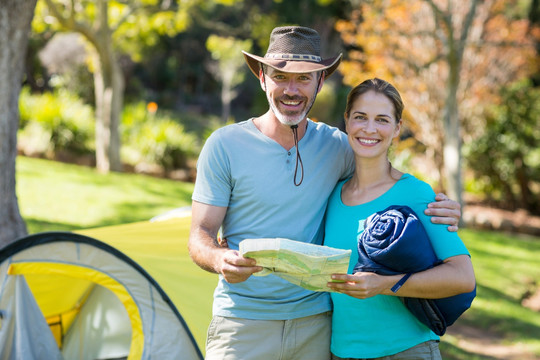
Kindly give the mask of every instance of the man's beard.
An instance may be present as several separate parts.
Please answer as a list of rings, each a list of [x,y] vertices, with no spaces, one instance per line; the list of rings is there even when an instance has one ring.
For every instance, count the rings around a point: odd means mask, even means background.
[[[292,115],[282,113],[278,108],[278,107],[272,98],[266,93],[268,102],[271,109],[276,117],[282,124],[290,126],[299,124],[304,118],[306,118],[315,100],[316,96],[312,97],[308,105],[301,112],[297,114]],[[298,100],[298,97],[289,97],[283,96],[291,100]],[[275,100],[278,102],[280,100]]]

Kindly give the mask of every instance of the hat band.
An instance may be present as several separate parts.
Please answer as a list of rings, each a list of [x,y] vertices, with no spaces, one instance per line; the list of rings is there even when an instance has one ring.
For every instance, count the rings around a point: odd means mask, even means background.
[[[267,54],[263,57],[268,58],[286,60],[300,61],[305,60],[309,61],[320,62],[322,61],[321,57],[313,55],[301,54],[278,54],[270,53],[272,54]]]

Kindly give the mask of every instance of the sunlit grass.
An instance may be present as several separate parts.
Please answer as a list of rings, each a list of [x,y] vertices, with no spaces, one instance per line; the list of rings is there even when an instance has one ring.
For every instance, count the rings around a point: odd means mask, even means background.
[[[71,230],[134,222],[149,219],[170,210],[191,204],[191,196],[193,184],[141,175],[121,173],[100,174],[92,168],[32,158],[17,157],[17,193],[21,213],[27,224],[29,233],[60,230]]]
[[[540,357],[540,313],[527,308],[520,304],[526,295],[540,287],[540,238],[530,236],[506,234],[486,231],[466,230],[461,230],[460,235],[466,244],[471,254],[477,281],[477,297],[474,301],[472,306],[458,321],[484,330],[499,337],[498,342],[508,345],[520,343],[530,352]],[[452,339],[443,337],[442,350],[448,352],[447,357],[451,359],[473,359],[472,355],[461,357],[455,354],[459,353],[452,344]]]

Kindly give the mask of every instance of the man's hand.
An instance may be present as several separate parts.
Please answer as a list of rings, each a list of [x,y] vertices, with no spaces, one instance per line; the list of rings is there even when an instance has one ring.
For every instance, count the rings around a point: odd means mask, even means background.
[[[242,257],[238,251],[229,249],[227,239],[218,236],[219,231],[227,210],[227,207],[219,207],[193,201],[192,206],[192,217],[190,235],[188,245],[189,253],[194,262],[203,269],[210,272],[221,274],[228,283],[236,283],[244,281],[252,274],[262,270],[262,267],[256,265],[256,260]]]
[[[246,280],[254,273],[262,271],[262,267],[256,265],[256,260],[241,256],[239,252],[235,250],[228,250],[222,253],[221,261],[217,269],[218,271],[228,283],[238,283]]]
[[[459,221],[461,217],[461,206],[457,201],[451,200],[443,193],[438,193],[435,198],[436,201],[428,204],[428,208],[425,210],[425,214],[432,216],[431,221],[434,223],[445,224],[449,225],[448,230],[454,232],[458,231],[458,227]]]

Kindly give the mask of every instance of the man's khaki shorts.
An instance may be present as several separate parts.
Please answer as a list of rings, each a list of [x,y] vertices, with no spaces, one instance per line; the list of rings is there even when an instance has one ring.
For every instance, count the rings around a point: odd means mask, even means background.
[[[208,330],[206,349],[206,360],[324,360],[330,360],[331,312],[326,313],[290,320],[254,320],[214,316]]]

